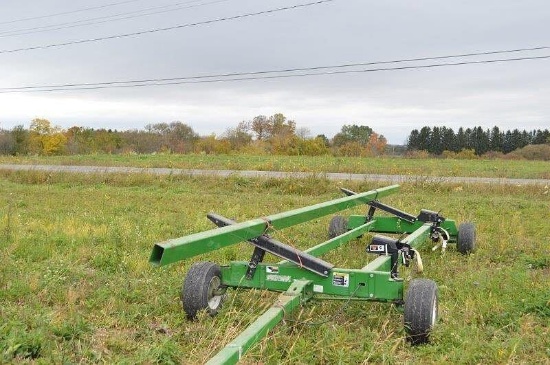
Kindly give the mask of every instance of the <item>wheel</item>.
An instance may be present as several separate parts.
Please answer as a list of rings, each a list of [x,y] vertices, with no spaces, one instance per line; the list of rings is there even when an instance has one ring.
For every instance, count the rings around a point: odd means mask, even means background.
[[[217,264],[209,262],[200,262],[194,264],[190,269],[184,281],[181,294],[181,298],[184,311],[189,319],[195,319],[199,311],[205,309],[212,317],[216,314],[222,305],[226,288],[221,286],[221,272],[220,268]]]
[[[437,320],[438,312],[438,292],[436,283],[428,279],[415,279],[410,282],[406,295],[404,309],[404,323],[408,341],[414,345],[428,343],[430,333]]]
[[[473,223],[467,222],[459,225],[458,232],[457,245],[457,249],[460,253],[465,254],[469,254],[475,250],[475,242],[476,238],[475,231],[475,227]]]
[[[348,231],[348,221],[345,217],[341,216],[334,216],[331,220],[329,224],[328,232],[329,238],[333,238],[342,234]]]

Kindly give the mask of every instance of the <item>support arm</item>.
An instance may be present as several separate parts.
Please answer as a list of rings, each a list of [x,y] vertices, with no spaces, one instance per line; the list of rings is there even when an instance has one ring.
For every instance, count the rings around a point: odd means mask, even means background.
[[[362,203],[366,203],[398,191],[399,184],[386,187],[301,208],[220,228],[198,233],[183,237],[155,244],[149,261],[154,265],[160,266],[175,262],[237,243],[258,237],[269,232],[270,229],[282,229],[333,213],[353,207]]]

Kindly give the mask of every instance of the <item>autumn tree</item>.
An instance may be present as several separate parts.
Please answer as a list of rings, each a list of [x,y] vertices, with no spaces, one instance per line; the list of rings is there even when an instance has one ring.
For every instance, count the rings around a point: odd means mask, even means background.
[[[329,154],[329,150],[328,146],[323,138],[319,136],[315,137],[316,138],[311,138],[301,139],[299,143],[299,155],[313,156],[317,156]]]
[[[249,122],[241,121],[236,127],[227,129],[223,137],[229,142],[231,150],[238,151],[250,145],[252,140],[252,136],[249,132],[251,128]]]
[[[146,126],[146,131],[158,134],[163,137],[164,148],[175,153],[188,153],[193,151],[195,143],[199,140],[199,135],[188,125],[178,121],[176,121],[169,124],[167,123],[161,123],[149,125]]]
[[[215,134],[210,134],[212,135],[202,137],[198,139],[198,140],[195,144],[195,152],[203,153],[208,154],[229,154],[231,150],[231,146],[230,142],[226,139],[218,139]]]
[[[278,154],[284,154],[295,155],[299,154],[298,145],[299,138],[295,135],[296,129],[296,124],[293,120],[288,120],[282,113],[278,113],[268,118],[268,141],[270,144],[271,152]]]
[[[62,154],[65,150],[67,138],[59,127],[52,127],[49,120],[37,118],[31,121],[29,136],[29,140],[30,152],[43,155],[55,155]]]
[[[316,139],[321,139],[327,148],[330,147],[330,141],[326,135],[324,134],[320,134],[316,136]]]
[[[256,140],[263,140],[268,138],[270,131],[270,123],[269,119],[265,116],[264,115],[261,115],[254,117],[250,124],[251,131],[255,133],[255,136]]]
[[[123,146],[123,140],[120,133],[115,130],[109,129],[100,129],[94,131],[94,143],[98,152],[102,152],[110,154],[120,152]]]
[[[385,137],[374,132],[372,132],[369,138],[369,140],[366,147],[367,153],[367,155],[372,156],[377,156],[382,155],[385,151],[387,143],[387,141]]]
[[[333,137],[333,145],[335,148],[335,152],[337,155],[362,157],[369,156],[376,156],[384,153],[387,142],[383,135],[376,134],[370,126],[360,125],[352,124],[354,125],[346,125],[342,126],[341,131]],[[412,135],[414,140],[415,136],[416,135]],[[412,139],[410,142],[413,143]]]
[[[65,135],[67,138],[67,149],[68,153],[73,154],[87,154],[97,152],[97,148],[96,143],[94,136],[94,131],[92,128],[88,128],[73,126],[66,131]]]

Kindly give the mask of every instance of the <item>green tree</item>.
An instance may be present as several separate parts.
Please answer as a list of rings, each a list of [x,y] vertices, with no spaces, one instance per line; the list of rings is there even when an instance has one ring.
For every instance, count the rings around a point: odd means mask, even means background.
[[[333,138],[333,145],[336,147],[340,147],[349,142],[356,142],[365,147],[368,144],[370,137],[373,132],[372,128],[368,126],[352,124],[353,125],[343,125],[340,132],[336,134]]]
[[[451,128],[443,127],[441,128],[442,140],[442,146],[443,150],[451,151],[453,152],[457,152],[459,151],[457,141],[457,139],[453,129]]]
[[[299,155],[316,156],[325,155],[329,153],[328,145],[327,147],[325,140],[320,137],[315,137],[317,138],[301,139],[299,145]]]
[[[330,140],[324,134],[320,134],[316,136],[316,139],[321,139],[327,148],[330,147]]]
[[[418,145],[419,147],[419,132],[417,129],[413,129],[409,135],[408,139],[407,140],[407,150],[411,151],[418,150],[419,150]]]
[[[8,131],[6,130],[0,129],[0,154],[5,155],[14,155],[15,153],[15,148],[16,144],[12,134]]]
[[[503,151],[504,139],[504,133],[501,132],[498,126],[494,126],[491,131],[490,136],[490,150],[492,151],[501,152]]]
[[[29,150],[29,130],[25,129],[23,125],[17,125],[10,132],[15,142],[14,151],[14,155],[24,155],[28,154]]]
[[[456,152],[466,149],[467,143],[467,139],[466,134],[463,127],[459,127],[458,131],[456,135],[456,140],[457,150]]]
[[[429,151],[430,147],[431,129],[430,127],[424,126],[424,128],[423,126],[419,132],[417,148],[419,150]]]
[[[473,145],[476,155],[480,156],[489,151],[490,147],[489,131],[484,131],[481,126],[473,128],[472,135],[472,141]]]
[[[543,131],[539,129],[534,132],[534,136],[532,142],[532,144],[543,144],[550,143],[550,132],[547,128]]]
[[[514,142],[511,131],[509,130],[507,130],[504,134],[504,136],[502,152],[506,154],[516,149],[515,145],[514,147]]]
[[[429,152],[436,155],[440,155],[443,151],[444,150],[442,142],[442,134],[440,128],[436,126],[434,126],[431,131],[429,140],[428,151]]]

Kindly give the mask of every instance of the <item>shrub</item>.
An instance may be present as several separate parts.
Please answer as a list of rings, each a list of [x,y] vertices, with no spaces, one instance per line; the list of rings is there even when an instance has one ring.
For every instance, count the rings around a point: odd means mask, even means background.
[[[404,157],[408,158],[417,159],[427,159],[433,157],[425,150],[410,150],[412,151],[407,151]]]
[[[476,159],[479,157],[475,154],[475,150],[473,149],[464,149],[462,150],[456,154],[456,158],[459,159],[467,159],[469,160]]]
[[[522,148],[509,153],[510,157],[523,158],[529,160],[535,160],[550,161],[550,145],[546,144],[541,144],[539,145],[528,145]]]

